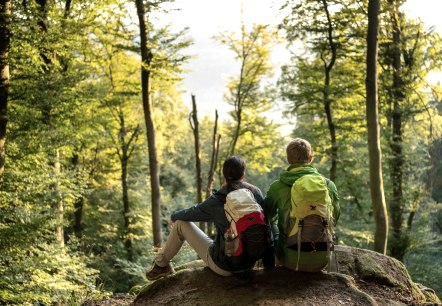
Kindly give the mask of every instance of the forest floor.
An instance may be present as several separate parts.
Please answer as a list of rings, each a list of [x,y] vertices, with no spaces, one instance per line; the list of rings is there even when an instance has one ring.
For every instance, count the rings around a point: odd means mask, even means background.
[[[127,306],[132,304],[134,300],[134,296],[126,294],[120,294],[122,295],[117,295],[106,299],[101,301],[88,301],[81,305],[83,306]]]

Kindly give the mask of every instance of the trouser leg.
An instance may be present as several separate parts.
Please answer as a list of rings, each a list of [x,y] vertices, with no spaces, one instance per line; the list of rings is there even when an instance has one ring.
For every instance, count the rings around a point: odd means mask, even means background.
[[[155,263],[160,266],[166,266],[170,261],[178,252],[185,240],[195,250],[200,258],[205,262],[208,267],[218,274],[226,276],[231,275],[231,272],[220,269],[213,261],[209,253],[209,246],[212,244],[213,240],[211,239],[192,222],[180,221],[176,221],[172,230],[161,252],[155,260]]]

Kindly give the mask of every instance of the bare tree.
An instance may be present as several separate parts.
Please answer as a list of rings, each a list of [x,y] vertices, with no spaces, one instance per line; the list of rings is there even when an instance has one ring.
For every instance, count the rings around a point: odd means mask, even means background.
[[[197,194],[197,203],[202,203],[202,184],[201,163],[200,152],[199,129],[199,123],[197,115],[197,107],[196,102],[195,95],[191,94],[192,103],[192,107],[193,105],[192,111],[189,116],[189,122],[191,126],[194,136],[195,161],[196,167]],[[199,226],[201,230],[205,231],[205,222],[199,222]]]

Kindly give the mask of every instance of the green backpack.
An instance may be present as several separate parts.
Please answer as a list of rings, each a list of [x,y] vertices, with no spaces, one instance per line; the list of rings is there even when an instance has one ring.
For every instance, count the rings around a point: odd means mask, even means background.
[[[324,267],[329,261],[331,256],[330,251],[333,243],[332,238],[333,234],[332,205],[326,179],[321,175],[317,173],[313,173],[304,175],[295,181],[291,189],[291,209],[290,216],[292,226],[289,229],[287,243],[287,247],[298,252],[298,257],[296,267],[298,271],[300,258],[302,252],[314,253],[318,251],[327,251]]]

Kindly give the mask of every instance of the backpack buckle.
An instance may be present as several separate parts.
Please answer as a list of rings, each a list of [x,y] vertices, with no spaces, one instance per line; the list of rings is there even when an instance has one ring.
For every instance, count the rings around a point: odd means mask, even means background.
[[[311,242],[311,247],[312,249],[310,253],[314,253],[318,251],[317,250],[316,247],[315,242]]]
[[[298,225],[298,227],[303,227],[304,225],[304,219],[300,219]]]

